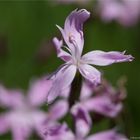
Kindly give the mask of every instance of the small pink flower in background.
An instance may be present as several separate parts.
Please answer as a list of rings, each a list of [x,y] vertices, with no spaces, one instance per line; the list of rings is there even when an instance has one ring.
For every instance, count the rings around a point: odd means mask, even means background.
[[[107,22],[110,21],[115,20],[119,22],[121,24],[127,26],[133,25],[137,23],[139,19],[140,13],[140,1],[138,0],[98,0],[97,3],[98,11],[101,16],[102,19]]]
[[[46,119],[46,123],[49,123],[51,121],[56,121],[60,119],[65,116],[68,112],[69,106],[67,100],[62,99],[57,101],[52,105],[50,106],[48,111],[47,114]]]
[[[86,140],[128,140],[128,137],[127,139],[125,135],[124,137],[124,135],[117,132],[116,130],[112,129],[113,130],[108,130],[101,132],[99,132],[88,137]]]
[[[24,95],[22,91],[16,90],[9,90],[5,88],[5,87],[1,85],[0,88],[0,106],[5,109],[5,108],[10,109],[0,113],[0,134],[7,133],[5,132],[11,131],[13,136],[13,140],[27,140],[28,138],[31,134],[34,129],[40,136],[40,130],[45,120],[48,115],[48,113],[44,112],[40,107],[45,103],[46,99],[46,97],[50,88],[52,85],[51,81],[47,81],[46,78],[41,78],[43,79],[37,80],[32,82],[30,88],[26,97]],[[53,111],[54,113],[54,110],[53,106],[51,110],[50,108],[49,114],[52,114]],[[64,111],[61,111],[61,114],[59,113],[59,118]]]
[[[90,131],[92,124],[92,122],[90,116],[88,112],[85,107],[80,104],[75,104],[71,109],[71,113],[74,117],[75,121],[75,131],[76,135],[75,133],[77,139],[80,140],[80,139],[82,140],[87,136]]]
[[[64,25],[64,29],[63,29],[57,25],[57,26],[61,32],[64,40],[67,46],[63,45],[63,40],[59,40],[55,37],[53,40],[54,43],[57,51],[57,56],[66,62],[59,69],[52,77],[53,83],[53,85],[48,95],[47,103],[48,102],[49,103],[53,101],[61,92],[63,90],[69,86],[70,86],[76,74],[76,71],[79,70],[79,71],[84,78],[90,82],[95,85],[99,84],[101,81],[101,74],[97,69],[90,65],[106,66],[115,63],[124,62],[133,60],[133,58],[131,55],[127,55],[123,54],[126,52],[120,52],[114,51],[108,52],[100,51],[98,50],[89,52],[82,56],[81,57],[82,54],[84,43],[83,25],[85,21],[89,18],[90,14],[87,10],[83,9],[80,10],[76,10],[72,11],[68,17],[67,17]],[[64,47],[67,51],[63,50]]]
[[[102,83],[102,85],[98,87],[94,87],[89,84],[88,82],[84,82],[82,88],[80,96],[80,104],[82,104],[88,111],[92,111],[93,112],[98,113],[105,116],[114,118],[115,117],[120,113],[123,107],[123,103],[122,102],[126,96],[126,94],[124,90],[118,89],[113,88],[108,82],[104,80]]]
[[[66,123],[60,124],[56,123],[56,124],[51,125],[53,126],[47,127],[47,124],[46,126],[47,128],[45,134],[44,132],[44,136],[43,140],[75,140],[75,138],[72,131],[69,129],[67,124]]]
[[[49,135],[53,135],[50,133],[55,131],[55,133],[61,132],[61,130],[60,128],[62,127],[58,127],[61,125],[57,122],[60,120],[68,113],[69,107],[67,100],[62,99],[60,100],[59,100],[50,106],[47,112],[46,118],[39,130],[41,138],[44,138],[44,134],[45,136],[49,134]],[[47,139],[48,140],[49,140],[48,136]],[[56,140],[55,138],[54,140]],[[59,130],[60,129],[60,132]],[[46,137],[45,138],[46,140]]]
[[[88,136],[88,135],[90,131],[92,126],[89,114],[88,113],[84,108],[84,107],[79,104],[72,106],[71,112],[75,119],[75,133],[71,131],[65,123],[61,125],[62,124],[55,124],[48,128],[44,134],[44,140],[128,140],[125,136],[119,133],[114,129],[108,130],[94,134]]]
[[[115,129],[105,131],[97,133],[98,134],[94,134],[89,136],[88,135],[92,126],[91,119],[87,111],[85,106],[81,104],[82,105],[78,104],[77,104],[72,107],[71,112],[74,115],[75,119],[75,128],[76,126],[75,135],[75,140],[127,140],[127,138],[125,136],[118,133],[117,132]]]
[[[87,136],[86,136],[82,138],[78,136],[80,135],[75,134],[70,130],[66,124],[64,125],[63,123],[62,125],[58,125],[58,126],[50,128],[51,129],[47,131],[49,132],[44,136],[44,140],[128,140],[125,135],[119,133],[115,130],[114,129],[102,131],[95,134],[94,134]],[[79,127],[80,129],[80,126]]]

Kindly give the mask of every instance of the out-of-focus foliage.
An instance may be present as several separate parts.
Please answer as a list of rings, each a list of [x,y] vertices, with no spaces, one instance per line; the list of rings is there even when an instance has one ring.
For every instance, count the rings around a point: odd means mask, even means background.
[[[63,26],[64,21],[68,14],[74,9],[78,7],[78,5],[64,5],[51,3],[51,1],[45,1],[13,1],[6,1],[0,2],[0,82],[3,83],[9,87],[15,87],[27,88],[28,82],[32,77],[36,77],[53,71],[61,64],[61,60],[57,59],[51,40],[56,35],[60,36],[55,25],[56,24]],[[132,132],[132,136],[138,136],[140,133],[140,120],[139,122],[140,114],[139,108],[140,104],[140,93],[139,95],[140,87],[139,85],[140,81],[140,75],[139,73],[140,65],[139,61],[140,57],[140,39],[140,26],[139,22],[136,26],[128,27],[124,27],[114,22],[110,23],[103,23],[96,15],[94,19],[95,12],[92,5],[88,6],[80,5],[80,7],[84,8],[88,7],[87,9],[93,14],[91,19],[89,19],[84,26],[85,36],[85,41],[84,52],[91,50],[103,50],[107,51],[114,50],[122,51],[126,50],[136,58],[132,63],[115,64],[109,67],[99,68],[102,72],[104,76],[114,83],[115,83],[118,78],[122,76],[126,76],[128,80],[127,83],[128,96],[127,99],[126,106],[128,106],[128,117],[126,117],[126,123]],[[106,123],[100,125],[105,125]]]

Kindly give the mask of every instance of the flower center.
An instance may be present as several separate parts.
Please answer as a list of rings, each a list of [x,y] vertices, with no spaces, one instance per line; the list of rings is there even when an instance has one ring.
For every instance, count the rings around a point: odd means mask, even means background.
[[[83,65],[84,63],[81,59],[73,58],[73,62],[72,62],[78,69],[82,63]]]

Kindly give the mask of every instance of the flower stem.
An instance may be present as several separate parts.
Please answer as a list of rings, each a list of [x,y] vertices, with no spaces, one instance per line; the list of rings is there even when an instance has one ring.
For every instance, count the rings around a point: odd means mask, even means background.
[[[76,102],[79,100],[81,90],[82,82],[82,77],[78,71],[72,83],[70,94],[69,99],[69,107],[71,108],[75,103]]]

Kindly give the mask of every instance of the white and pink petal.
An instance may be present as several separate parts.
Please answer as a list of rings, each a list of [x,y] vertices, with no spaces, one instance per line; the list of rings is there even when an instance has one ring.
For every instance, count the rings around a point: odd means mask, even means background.
[[[79,10],[75,9],[77,10],[72,11],[68,17],[67,17],[65,22],[64,29],[60,28],[62,27],[57,26],[61,32],[63,37],[65,41],[68,46],[74,53],[75,54],[81,55],[82,53],[84,43],[83,32],[83,25],[85,21],[89,18],[90,14],[87,10],[83,9]],[[75,51],[75,46],[78,49],[76,50]],[[75,52],[76,51],[78,52]]]
[[[92,96],[94,86],[91,84],[90,85],[90,81],[89,83],[86,79],[82,84],[82,86],[80,96],[80,100],[83,101],[89,98],[90,98],[91,94]]]
[[[8,132],[10,127],[9,122],[7,119],[7,114],[1,114],[0,117],[0,135],[5,133]]]
[[[101,66],[105,66],[110,65],[114,63],[126,62],[131,61],[134,59],[131,55],[125,55],[125,52],[112,51],[108,52],[107,52],[96,50],[97,51],[93,51],[89,52],[86,54],[82,56],[82,60],[87,63],[90,64]]]
[[[55,121],[61,119],[67,114],[69,107],[68,101],[66,100],[59,100],[52,105],[50,107],[48,111],[47,118],[48,121],[51,120]]]
[[[116,130],[112,129],[113,130],[108,130],[101,132],[99,132],[93,135],[89,136],[86,140],[128,140],[125,135],[118,133]]]
[[[37,80],[32,81],[30,87],[29,92],[28,90],[27,100],[28,100],[30,105],[33,106],[39,106],[45,103],[46,103],[46,98],[50,89],[52,86],[52,82],[51,80],[47,80],[47,76],[45,76]]]
[[[112,117],[112,118],[117,116],[122,109],[122,107],[123,107],[121,102],[117,103],[113,103],[110,98],[104,95],[105,96],[100,96],[94,97],[90,99],[83,102],[83,103],[85,107],[88,111],[95,112],[108,117]]]
[[[2,85],[0,85],[0,104],[2,107],[15,108],[20,107],[18,106],[23,106],[25,101],[25,98],[21,90],[8,89]]]
[[[94,85],[98,85],[101,81],[101,74],[97,69],[90,65],[86,64],[82,64],[81,66],[80,64],[79,70],[82,76],[87,80]]]
[[[71,55],[67,52],[62,49],[63,43],[63,41],[58,39],[59,38],[54,37],[56,38],[53,38],[53,42],[55,46],[57,53],[58,58],[59,57],[66,62],[71,60]]]
[[[60,95],[61,95],[61,92],[70,86],[74,78],[76,73],[76,69],[77,69],[75,65],[64,65],[56,74],[55,76],[54,74],[52,81],[53,79],[52,83],[53,81],[52,85],[53,84],[51,88],[47,97],[47,102],[50,103],[54,100]]]
[[[76,104],[71,108],[71,112],[75,119],[76,135],[79,139],[82,139],[87,136],[90,130],[92,124],[90,116],[88,112],[84,106],[82,104],[78,103]]]

